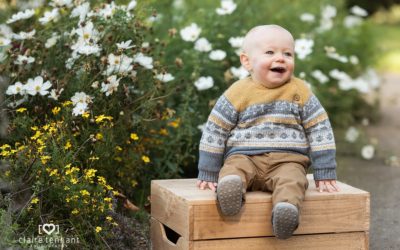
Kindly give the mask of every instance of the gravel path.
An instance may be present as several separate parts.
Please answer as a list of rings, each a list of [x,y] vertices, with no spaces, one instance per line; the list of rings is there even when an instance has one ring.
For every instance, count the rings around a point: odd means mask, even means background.
[[[390,166],[384,164],[384,159],[390,156],[396,156],[400,160],[400,74],[384,74],[382,87],[380,92],[381,108],[381,119],[379,123],[371,125],[367,129],[368,136],[378,139],[377,156],[375,160],[367,161],[359,158],[347,157],[340,157],[338,160],[338,175],[340,180],[349,184],[368,191],[371,193],[371,213],[370,246],[370,250],[382,250],[391,249],[396,250],[400,249],[400,167]]]

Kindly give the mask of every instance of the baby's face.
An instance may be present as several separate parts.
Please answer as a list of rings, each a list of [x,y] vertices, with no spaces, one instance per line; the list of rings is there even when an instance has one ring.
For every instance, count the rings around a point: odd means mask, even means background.
[[[251,73],[253,80],[269,88],[275,88],[281,86],[289,81],[292,76],[294,69],[294,43],[293,38],[289,33],[284,30],[274,29],[263,29],[256,31],[249,38],[247,46],[244,46],[246,54],[248,58],[248,65],[244,65]]]

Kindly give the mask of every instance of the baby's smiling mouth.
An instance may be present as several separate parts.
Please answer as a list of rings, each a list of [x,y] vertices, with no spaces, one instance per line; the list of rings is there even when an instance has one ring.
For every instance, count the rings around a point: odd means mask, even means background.
[[[282,67],[274,67],[270,69],[271,71],[279,73],[282,73],[286,72],[286,69]]]

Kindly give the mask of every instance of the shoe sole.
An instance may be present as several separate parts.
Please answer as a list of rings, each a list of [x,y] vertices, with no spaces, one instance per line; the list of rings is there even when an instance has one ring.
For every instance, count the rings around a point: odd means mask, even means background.
[[[229,175],[222,178],[219,183],[217,187],[217,198],[222,214],[226,216],[231,216],[235,215],[240,212],[242,205],[243,192],[242,189],[242,181],[240,177],[235,175]]]
[[[276,208],[274,209],[272,218],[273,230],[276,237],[280,239],[286,239],[292,236],[294,231],[297,229],[298,225],[299,216],[297,208],[293,205],[289,203],[280,204],[278,203]]]

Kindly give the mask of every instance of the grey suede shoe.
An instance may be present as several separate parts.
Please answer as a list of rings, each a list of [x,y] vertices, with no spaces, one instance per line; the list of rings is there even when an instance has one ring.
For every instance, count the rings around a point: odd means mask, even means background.
[[[242,187],[243,185],[240,176],[234,175],[228,175],[221,178],[217,186],[217,201],[220,207],[221,213],[226,216],[231,216],[235,215],[240,212],[243,202],[243,191]]]
[[[293,232],[297,229],[299,222],[299,214],[298,210],[296,206],[290,203],[284,202],[278,202],[274,207],[272,213],[272,221],[273,231],[275,236],[280,239],[286,239],[292,236]]]

